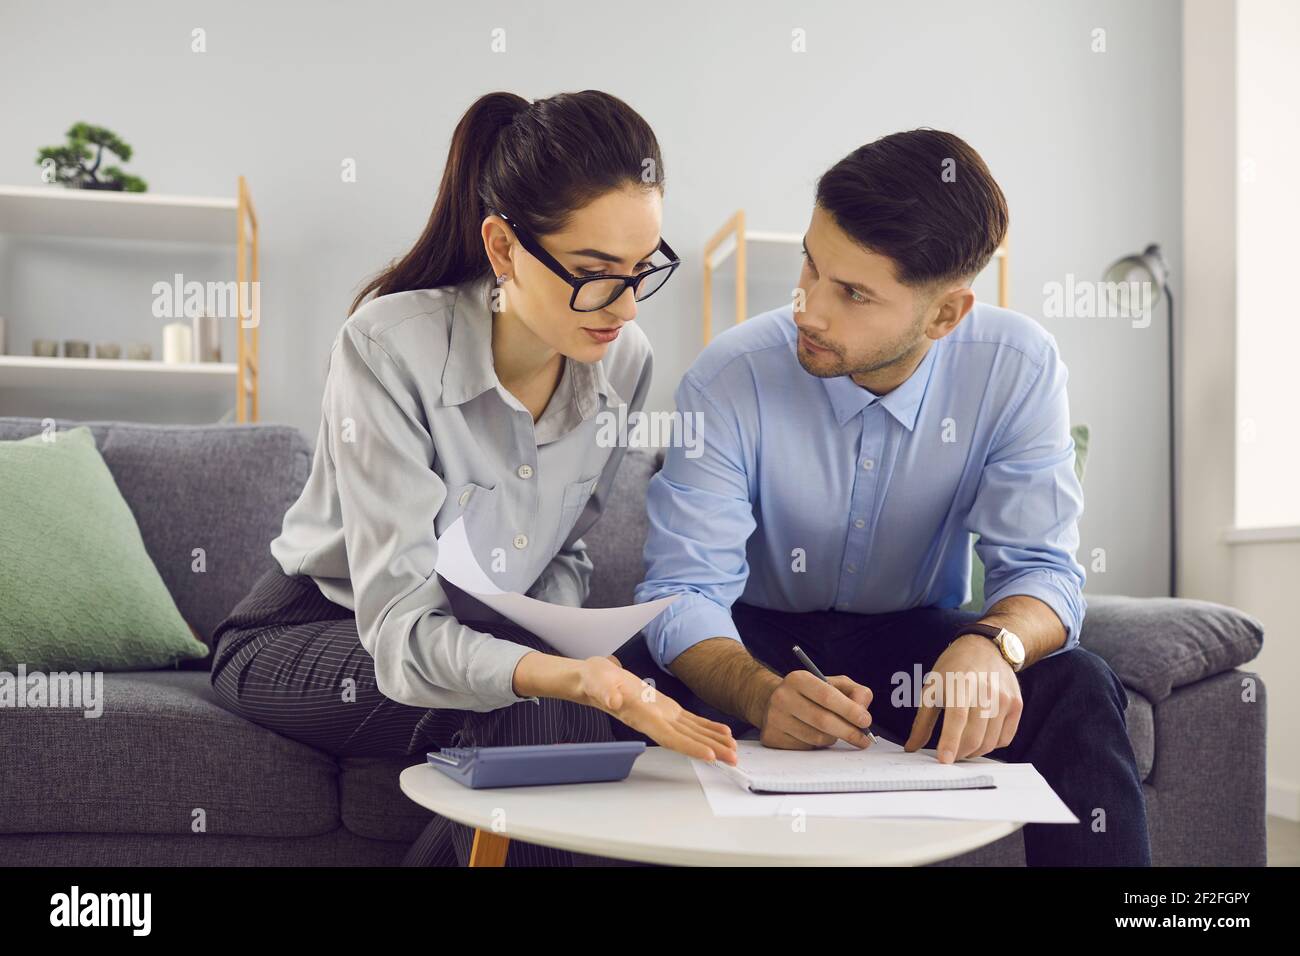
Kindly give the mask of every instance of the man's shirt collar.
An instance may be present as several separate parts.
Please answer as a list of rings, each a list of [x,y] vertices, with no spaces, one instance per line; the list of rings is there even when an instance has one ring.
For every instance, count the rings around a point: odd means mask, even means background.
[[[879,403],[901,424],[910,431],[914,428],[933,367],[936,352],[942,341],[933,342],[914,372],[899,386],[881,397],[859,385],[846,375],[822,380],[839,424],[842,425],[871,405]]]

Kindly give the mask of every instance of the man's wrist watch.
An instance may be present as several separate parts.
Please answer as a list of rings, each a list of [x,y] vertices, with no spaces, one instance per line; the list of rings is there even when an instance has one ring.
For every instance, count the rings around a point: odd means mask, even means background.
[[[1026,656],[1023,643],[1017,635],[1008,629],[981,623],[972,623],[961,626],[953,640],[969,632],[991,639],[1002,656],[1015,672],[1019,672],[1024,665]]]

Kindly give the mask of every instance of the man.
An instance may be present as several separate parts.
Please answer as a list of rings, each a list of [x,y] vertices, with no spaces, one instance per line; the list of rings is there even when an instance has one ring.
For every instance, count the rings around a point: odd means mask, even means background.
[[[1077,645],[1085,609],[1083,570],[1074,557],[1083,495],[1074,471],[1064,368],[1053,337],[1024,315],[976,302],[970,284],[1005,238],[1006,200],[979,155],[954,134],[918,129],[885,137],[852,152],[821,177],[804,245],[805,261],[792,305],[755,317],[715,339],[686,374],[676,393],[679,412],[698,415],[702,440],[693,458],[672,447],[648,491],[647,574],[636,599],[681,595],[644,633],[650,655],[705,703],[757,727],[767,747],[822,748],[840,740],[864,748],[868,726],[905,741],[907,751],[933,745],[944,763],[975,756],[1033,763],[1082,822],[1025,826],[1024,838],[1029,865],[1150,865],[1143,792],[1125,725],[1126,692],[1103,660]],[[971,533],[986,570],[987,598],[982,615],[955,610],[969,597]],[[798,644],[830,679],[824,683],[797,662],[790,648]]]

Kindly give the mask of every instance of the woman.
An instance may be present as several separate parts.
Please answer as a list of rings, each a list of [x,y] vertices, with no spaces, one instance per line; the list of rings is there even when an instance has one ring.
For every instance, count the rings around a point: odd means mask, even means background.
[[[611,718],[663,745],[700,759],[736,760],[730,728],[689,713],[663,694],[644,694],[642,681],[609,657],[571,660],[438,579],[436,538],[462,516],[478,561],[498,586],[557,604],[582,605],[592,568],[581,539],[600,514],[623,451],[597,443],[598,413],[626,402],[634,412],[643,405],[650,382],[651,352],[634,320],[637,303],[663,285],[677,261],[660,236],[662,160],[650,126],[625,103],[603,92],[586,91],[529,102],[509,93],[493,93],[476,100],[456,127],[435,206],[415,248],[363,288],[332,347],[312,472],[271,546],[272,566],[218,628],[211,682],[226,708],[285,735],[338,755],[418,755],[439,747],[614,740]],[[437,817],[406,856],[409,866],[466,862],[468,830]],[[509,856],[514,865],[572,862],[574,855],[515,842]]]

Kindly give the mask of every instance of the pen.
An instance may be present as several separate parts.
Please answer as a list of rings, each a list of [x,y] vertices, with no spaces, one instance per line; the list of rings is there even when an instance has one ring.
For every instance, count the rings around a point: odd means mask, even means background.
[[[829,683],[828,679],[812,661],[800,647],[796,645],[792,649],[792,651],[805,668],[816,677],[824,682]],[[878,742],[876,736],[868,729],[866,732],[872,743]]]

